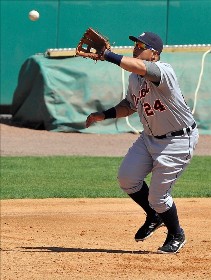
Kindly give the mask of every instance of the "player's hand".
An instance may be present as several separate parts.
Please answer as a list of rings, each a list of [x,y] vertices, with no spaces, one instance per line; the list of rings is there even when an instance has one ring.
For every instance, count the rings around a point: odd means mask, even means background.
[[[105,119],[105,117],[104,113],[94,112],[96,113],[92,113],[87,117],[86,122],[86,128],[87,128],[91,125],[96,122],[101,121]]]

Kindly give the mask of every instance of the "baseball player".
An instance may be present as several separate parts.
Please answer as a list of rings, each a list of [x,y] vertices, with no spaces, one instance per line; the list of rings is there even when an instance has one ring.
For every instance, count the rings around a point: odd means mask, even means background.
[[[161,39],[157,34],[150,32],[145,32],[138,36],[129,36],[130,40],[134,41],[133,57],[128,57],[116,54],[106,49],[103,56],[104,60],[113,63],[130,72],[128,88],[126,98],[114,107],[102,112],[91,113],[87,118],[85,127],[89,127],[92,123],[106,119],[126,117],[136,112],[138,112],[144,130],[129,150],[123,160],[119,169],[118,178],[121,188],[137,203],[141,206],[146,213],[146,221],[138,230],[135,236],[135,241],[143,241],[152,235],[156,230],[162,226],[166,226],[168,232],[167,237],[163,245],[157,249],[159,253],[177,253],[183,246],[186,242],[184,231],[180,225],[176,206],[171,194],[174,184],[185,169],[189,163],[193,155],[193,151],[198,141],[198,130],[192,114],[183,97],[174,71],[171,65],[160,61],[160,55],[163,49],[163,43]],[[149,173],[152,173],[151,181],[148,188],[145,179]]]

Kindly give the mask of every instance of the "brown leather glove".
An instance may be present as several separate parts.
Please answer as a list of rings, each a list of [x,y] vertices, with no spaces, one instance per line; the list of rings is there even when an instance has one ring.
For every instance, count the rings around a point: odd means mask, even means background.
[[[103,55],[105,50],[110,50],[111,48],[109,40],[104,36],[92,28],[88,28],[84,34],[76,48],[76,54],[77,56],[81,56],[86,58],[90,58],[97,61],[98,60],[104,60]]]

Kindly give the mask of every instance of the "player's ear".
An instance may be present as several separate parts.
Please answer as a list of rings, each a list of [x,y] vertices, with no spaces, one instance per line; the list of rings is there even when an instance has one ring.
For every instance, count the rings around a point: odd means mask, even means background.
[[[154,51],[152,51],[151,58],[152,63],[154,60],[155,62],[155,56]]]
[[[153,50],[152,52],[151,61],[153,62],[154,61],[158,61],[159,59],[159,55],[157,51]]]

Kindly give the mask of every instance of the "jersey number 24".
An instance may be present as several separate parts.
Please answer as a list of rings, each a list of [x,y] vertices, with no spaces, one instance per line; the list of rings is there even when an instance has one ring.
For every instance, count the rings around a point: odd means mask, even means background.
[[[156,113],[153,112],[155,111],[153,110],[162,112],[166,110],[165,106],[162,103],[158,98],[157,100],[155,100],[153,107],[147,102],[144,103],[143,106],[145,112],[147,116],[152,116]]]

